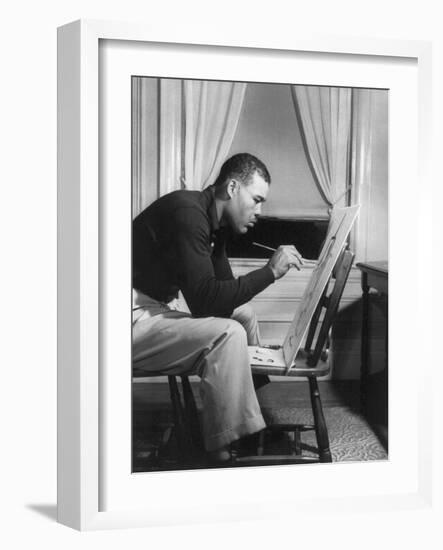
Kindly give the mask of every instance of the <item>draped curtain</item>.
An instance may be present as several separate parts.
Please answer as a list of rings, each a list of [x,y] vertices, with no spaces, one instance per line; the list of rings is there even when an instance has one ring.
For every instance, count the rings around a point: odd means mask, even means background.
[[[141,175],[142,167],[141,165],[143,156],[141,147],[143,131],[142,120],[142,96],[143,90],[141,78],[136,78],[133,82],[132,94],[131,98],[132,104],[132,189],[132,213],[134,218],[143,208],[144,203],[142,179]]]
[[[346,205],[346,196],[349,186],[349,158],[351,134],[351,88],[345,88],[291,85],[291,92],[308,160],[320,192],[329,206],[336,204]]]
[[[181,82],[176,79],[156,79],[144,77],[139,77],[133,79],[132,94],[132,168],[133,218],[159,196],[180,188],[181,163],[182,97]]]
[[[132,202],[133,218],[157,197],[159,172],[157,163],[159,143],[158,138],[159,133],[158,124],[158,105],[159,87],[157,79],[142,77],[134,77],[132,81],[132,190],[133,198]]]
[[[374,101],[377,90],[363,89],[354,89],[352,105],[353,115],[352,142],[351,191],[351,198],[352,204],[360,204],[360,213],[353,227],[351,235],[351,247],[356,255],[356,261],[363,261],[367,260],[368,239],[371,229],[369,224],[371,207],[372,171],[374,152]]]
[[[133,211],[134,216],[158,196],[183,186],[189,189],[202,189],[214,181],[224,160],[228,156],[237,128],[245,96],[246,84],[214,82],[183,81],[172,79],[160,79],[157,86],[148,79],[140,79],[133,88]],[[385,159],[379,159],[381,143],[380,121],[386,102],[380,100],[380,90],[337,88],[293,85],[291,92],[307,157],[315,180],[324,199],[330,207],[335,204],[344,205],[349,196],[351,204],[361,204],[360,214],[352,230],[350,244],[359,262],[374,256],[370,225],[383,216],[378,202],[377,218],[374,212],[377,191],[373,191],[375,177],[380,178],[380,171],[374,163],[374,154],[383,166]],[[159,126],[155,122],[155,108],[160,108]],[[155,150],[159,150],[158,165],[155,161]]]
[[[133,123],[132,163],[133,197],[133,216],[135,216],[157,197],[181,188],[200,190],[213,183],[222,165],[229,153],[237,128],[245,96],[246,84],[240,83],[181,80],[175,79],[157,79],[155,86],[152,79],[140,78],[135,80],[132,95]],[[158,147],[158,164],[154,162],[149,150]],[[158,126],[153,111],[154,106],[159,110]]]
[[[181,81],[177,79],[159,79],[159,112],[160,116],[159,125],[159,194],[163,195],[180,188],[180,183],[182,156],[182,88]]]
[[[185,132],[184,155],[184,176],[182,182],[186,189],[202,189],[213,183],[219,171],[229,152],[238,125],[247,85],[243,83],[199,81],[184,80],[184,122]]]
[[[360,204],[360,213],[352,230],[350,240],[350,247],[356,255],[356,261],[366,261],[371,231],[370,223],[371,211],[372,166],[375,152],[374,143],[375,124],[374,119],[374,103],[377,90],[305,86],[292,85],[291,91],[308,160],[319,189],[327,203],[332,207],[333,205]]]

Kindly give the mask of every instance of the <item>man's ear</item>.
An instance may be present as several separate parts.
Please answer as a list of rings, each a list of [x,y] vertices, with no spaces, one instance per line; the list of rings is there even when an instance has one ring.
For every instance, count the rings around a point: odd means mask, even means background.
[[[232,178],[228,183],[226,188],[226,192],[227,192],[229,198],[231,198],[238,192],[239,186],[239,182],[238,182]]]

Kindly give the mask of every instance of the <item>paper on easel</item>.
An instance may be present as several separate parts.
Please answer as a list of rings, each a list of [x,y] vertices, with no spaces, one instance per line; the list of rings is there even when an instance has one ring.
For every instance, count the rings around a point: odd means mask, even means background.
[[[345,244],[350,231],[360,209],[359,204],[351,207],[341,208],[335,207],[332,211],[327,235],[316,266],[306,287],[296,314],[286,335],[283,345],[283,355],[288,372],[293,363],[297,353],[306,334],[314,312],[331,275],[332,271]]]
[[[335,207],[332,211],[327,234],[317,264],[313,270],[311,277],[306,287],[287,333],[281,349],[272,349],[255,346],[248,346],[250,364],[256,366],[269,366],[286,367],[286,374],[294,364],[295,358],[306,335],[312,318],[318,303],[329,280],[333,269],[345,245],[347,238],[361,206],[357,205],[351,207],[341,208]]]

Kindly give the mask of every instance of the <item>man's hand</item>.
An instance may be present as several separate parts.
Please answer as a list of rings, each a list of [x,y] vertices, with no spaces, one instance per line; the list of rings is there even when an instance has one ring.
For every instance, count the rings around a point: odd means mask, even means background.
[[[303,263],[301,255],[293,245],[281,245],[275,252],[267,264],[271,269],[276,280],[284,276],[292,266],[297,269],[300,270]]]

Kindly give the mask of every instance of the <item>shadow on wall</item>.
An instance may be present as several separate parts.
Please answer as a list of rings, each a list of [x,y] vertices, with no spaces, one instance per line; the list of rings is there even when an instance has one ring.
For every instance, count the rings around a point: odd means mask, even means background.
[[[350,303],[346,304],[340,309],[335,318],[332,332],[333,350],[333,374],[331,378],[341,380],[358,380],[360,376],[361,333],[362,315],[362,301],[360,299]]]
[[[336,317],[333,329],[333,379],[360,379],[361,353],[362,302],[360,299],[341,308]],[[371,323],[368,328],[369,340],[369,366],[370,372],[377,372],[383,369],[385,365],[386,341],[386,333],[387,329],[385,316],[386,300],[384,296],[371,295],[369,318]]]

